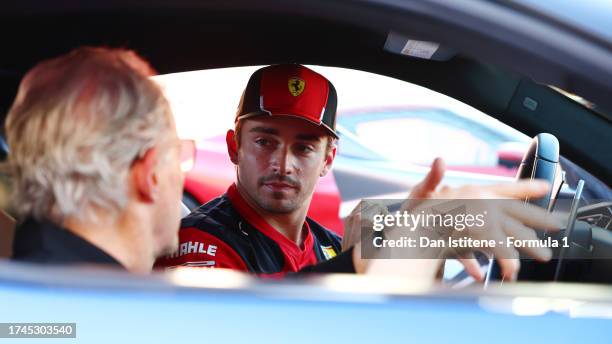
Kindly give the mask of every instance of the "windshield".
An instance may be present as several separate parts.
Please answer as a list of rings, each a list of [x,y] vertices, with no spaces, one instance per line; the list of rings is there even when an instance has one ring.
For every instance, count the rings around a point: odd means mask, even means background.
[[[520,4],[554,18],[570,23],[583,30],[606,40],[612,43],[612,21],[609,20],[612,13],[612,2],[605,0],[588,0],[584,1],[562,0],[549,1],[529,0],[512,0],[511,2]]]

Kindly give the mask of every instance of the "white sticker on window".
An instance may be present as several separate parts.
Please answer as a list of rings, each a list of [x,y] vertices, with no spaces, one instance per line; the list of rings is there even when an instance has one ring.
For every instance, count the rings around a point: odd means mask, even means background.
[[[408,40],[401,52],[404,55],[426,59],[430,59],[433,55],[439,48],[440,44],[433,42],[412,40]]]

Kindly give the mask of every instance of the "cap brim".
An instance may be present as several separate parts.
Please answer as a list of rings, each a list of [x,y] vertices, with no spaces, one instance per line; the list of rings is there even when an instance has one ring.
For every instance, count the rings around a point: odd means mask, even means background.
[[[270,116],[280,116],[297,118],[306,121],[315,125],[323,128],[336,139],[339,139],[339,137],[329,126],[324,123],[319,123],[314,121],[309,118],[300,115],[283,113],[279,114],[274,114],[269,111],[263,110],[248,113],[240,116],[236,118],[236,121],[243,119],[251,118],[253,117],[265,115]]]

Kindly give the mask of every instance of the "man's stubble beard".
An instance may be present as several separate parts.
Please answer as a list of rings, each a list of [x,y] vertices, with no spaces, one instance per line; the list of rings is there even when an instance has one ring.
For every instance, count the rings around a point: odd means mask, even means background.
[[[257,187],[259,188],[263,187],[266,182],[275,181],[287,183],[294,187],[295,193],[296,196],[288,199],[284,193],[280,192],[273,192],[271,202],[262,197],[258,197],[260,194],[250,195],[253,200],[257,205],[260,208],[267,212],[274,214],[289,214],[299,209],[301,202],[300,202],[302,187],[301,183],[291,176],[283,176],[275,174],[261,177],[257,180]],[[280,201],[284,199],[286,202]]]
[[[270,213],[277,214],[287,214],[291,213],[295,211],[299,208],[297,199],[289,200],[286,203],[282,202],[279,204],[270,204],[275,201],[269,202],[264,201],[266,200],[261,200],[254,198],[259,207],[266,211]],[[280,192],[276,192],[272,195],[275,200],[283,199],[284,195]]]

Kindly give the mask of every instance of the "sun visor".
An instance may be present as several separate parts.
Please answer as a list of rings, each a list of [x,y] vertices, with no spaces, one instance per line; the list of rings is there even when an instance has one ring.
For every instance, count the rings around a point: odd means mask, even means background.
[[[439,61],[447,61],[456,55],[456,51],[443,46],[436,42],[419,40],[394,32],[390,32],[387,37],[385,44],[384,49],[392,53],[423,59]]]

